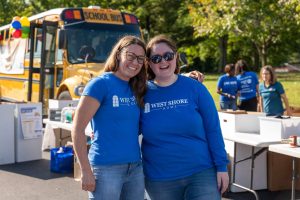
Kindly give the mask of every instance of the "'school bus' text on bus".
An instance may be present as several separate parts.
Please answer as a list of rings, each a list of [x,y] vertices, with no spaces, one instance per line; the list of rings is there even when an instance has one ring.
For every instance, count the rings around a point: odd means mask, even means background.
[[[119,39],[125,35],[130,35],[141,36],[140,29],[137,18],[131,14],[121,12],[117,10],[96,8],[63,8],[50,10],[28,18],[30,22],[30,32],[28,38],[15,38],[11,36],[10,25],[0,27],[0,64],[0,96],[1,100],[15,102],[43,102],[45,106],[49,99],[78,99],[83,91],[84,86],[90,79],[104,72],[104,64],[113,46]],[[84,55],[89,52],[89,56]]]

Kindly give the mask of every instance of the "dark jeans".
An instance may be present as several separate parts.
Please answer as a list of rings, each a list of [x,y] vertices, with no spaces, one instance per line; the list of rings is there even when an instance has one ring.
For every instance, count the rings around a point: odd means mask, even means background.
[[[257,111],[257,106],[258,100],[257,102],[257,97],[253,97],[253,98],[247,100],[241,101],[239,106],[238,106],[240,110],[251,111]]]

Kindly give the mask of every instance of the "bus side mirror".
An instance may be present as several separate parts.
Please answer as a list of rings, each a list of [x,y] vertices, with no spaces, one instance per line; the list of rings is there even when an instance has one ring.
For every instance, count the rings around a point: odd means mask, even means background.
[[[188,67],[188,62],[186,56],[186,54],[184,53],[179,53],[179,59],[183,64],[184,65],[180,66],[180,69]]]
[[[66,31],[64,30],[59,30],[58,37],[58,48],[61,49],[66,49],[67,45],[66,46],[67,42]]]

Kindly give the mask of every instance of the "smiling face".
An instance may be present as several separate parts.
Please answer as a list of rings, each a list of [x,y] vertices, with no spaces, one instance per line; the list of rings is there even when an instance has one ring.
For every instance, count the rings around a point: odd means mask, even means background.
[[[115,73],[116,76],[123,80],[127,81],[138,74],[143,66],[143,62],[141,62],[145,57],[145,52],[143,48],[139,45],[135,44],[133,44],[123,48],[117,56],[119,64],[118,70]]]
[[[268,70],[264,69],[263,69],[261,74],[262,76],[262,80],[265,82],[269,83],[271,80],[271,74]]]
[[[166,81],[173,78],[176,67],[176,58],[177,56],[175,52],[173,59],[171,59],[170,54],[174,53],[172,49],[165,43],[157,43],[159,44],[154,44],[152,48],[151,47],[150,61],[149,63],[150,67],[154,73],[155,75],[155,79],[157,80],[161,80]],[[161,56],[162,58],[160,62],[156,63],[155,64],[152,60],[151,62],[151,57],[155,57],[157,56]]]

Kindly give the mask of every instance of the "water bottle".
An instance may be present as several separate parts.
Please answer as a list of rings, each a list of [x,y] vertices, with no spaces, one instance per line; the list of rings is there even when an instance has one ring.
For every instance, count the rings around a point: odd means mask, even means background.
[[[73,107],[72,104],[67,105],[69,106],[63,108],[61,114],[61,122],[66,123],[72,123],[76,107]]]

